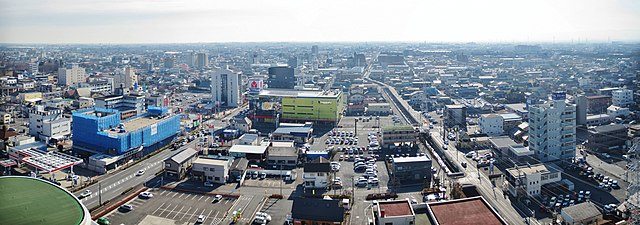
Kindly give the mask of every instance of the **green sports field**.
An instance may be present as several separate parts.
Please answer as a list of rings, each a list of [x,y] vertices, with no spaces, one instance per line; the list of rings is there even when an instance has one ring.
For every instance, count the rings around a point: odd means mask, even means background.
[[[81,223],[85,215],[82,207],[79,202],[75,199],[67,192],[56,186],[40,180],[21,177],[0,177],[0,224],[23,225],[43,224],[56,225],[76,225]]]

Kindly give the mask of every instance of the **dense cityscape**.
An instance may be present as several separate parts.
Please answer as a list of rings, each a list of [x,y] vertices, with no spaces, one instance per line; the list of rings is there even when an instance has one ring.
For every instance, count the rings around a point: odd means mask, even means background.
[[[631,0],[601,1],[565,0],[480,1],[394,0],[355,1],[261,0],[212,1],[192,0],[50,0],[0,1],[0,225],[188,225],[254,225],[640,225],[640,2]]]

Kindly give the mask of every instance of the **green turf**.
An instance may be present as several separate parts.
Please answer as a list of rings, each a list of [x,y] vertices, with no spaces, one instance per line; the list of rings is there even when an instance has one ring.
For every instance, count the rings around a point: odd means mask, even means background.
[[[76,225],[81,223],[85,215],[82,207],[78,201],[67,192],[56,186],[40,180],[21,177],[0,177],[0,224],[4,224],[19,225],[23,224],[28,225],[34,224],[67,225]]]

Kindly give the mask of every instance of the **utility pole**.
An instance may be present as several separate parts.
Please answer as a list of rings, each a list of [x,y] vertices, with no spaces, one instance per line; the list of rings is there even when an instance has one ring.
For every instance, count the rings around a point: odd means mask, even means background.
[[[284,182],[282,174],[283,170],[282,172],[282,164],[280,164],[280,194],[282,197],[282,183]]]

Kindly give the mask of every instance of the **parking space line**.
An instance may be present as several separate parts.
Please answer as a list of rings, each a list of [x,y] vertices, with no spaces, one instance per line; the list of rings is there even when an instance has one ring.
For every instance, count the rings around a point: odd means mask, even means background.
[[[189,212],[192,207],[188,207],[190,208],[186,211],[185,215],[184,213],[183,215],[180,219],[181,221],[184,217],[185,216],[186,216],[188,212]]]
[[[202,196],[197,200],[200,201],[204,196],[205,195],[200,195]]]
[[[173,198],[179,193],[177,192],[176,191],[172,197]]]
[[[216,213],[213,218],[210,224],[211,225],[213,225],[214,222],[217,221],[217,217],[220,212],[221,211],[216,211]]]
[[[195,200],[195,198],[199,195],[193,195],[193,196],[191,200]]]
[[[152,213],[152,215],[156,213],[161,207],[162,209],[162,206],[163,206],[167,203],[161,203],[163,204],[159,207]]]
[[[166,210],[167,212],[167,210],[171,205],[170,203],[166,208],[162,209],[162,213],[161,211],[160,214],[158,216],[162,217],[162,215]]]
[[[183,212],[181,211],[184,207],[183,205],[179,211],[178,210],[179,213],[177,213],[174,215],[175,216],[171,218],[175,220],[175,217],[179,215],[178,214]]]
[[[210,211],[205,218],[205,220],[209,218],[211,217],[209,217],[212,211],[211,209]],[[204,221],[203,222],[204,224]]]
[[[171,210],[169,214],[168,212],[167,217],[171,214],[170,213],[172,213],[176,212],[177,213],[175,210],[179,205],[177,205],[172,209]]]
[[[180,197],[184,196],[185,193],[181,193],[179,197],[177,198],[182,198]]]

